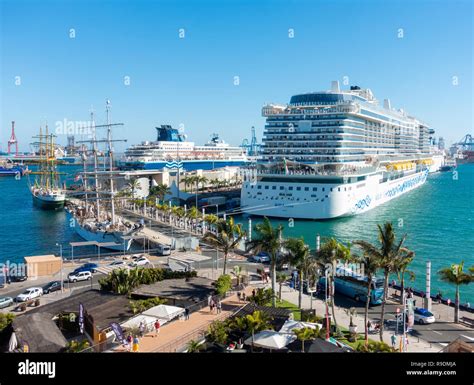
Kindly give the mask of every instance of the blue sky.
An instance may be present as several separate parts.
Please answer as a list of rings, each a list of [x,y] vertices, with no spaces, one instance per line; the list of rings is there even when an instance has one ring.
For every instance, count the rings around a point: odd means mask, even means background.
[[[394,107],[402,108],[425,121],[449,141],[456,141],[473,129],[473,7],[470,1],[282,1],[82,1],[42,1],[0,0],[1,128],[0,141],[4,151],[10,132],[10,121],[15,120],[21,150],[28,150],[31,138],[46,121],[53,129],[57,121],[87,121],[92,104],[99,124],[105,120],[105,100],[111,99],[113,120],[123,122],[126,126],[115,131],[115,137],[127,138],[129,143],[155,139],[154,127],[160,124],[183,125],[190,140],[200,143],[207,141],[211,133],[218,132],[228,143],[239,144],[250,135],[250,126],[255,126],[260,140],[264,124],[260,109],[265,102],[288,103],[291,94],[328,89],[331,80],[343,80],[346,75],[350,83],[370,88],[379,100],[389,97]],[[185,38],[179,38],[179,29],[185,29]],[[130,85],[124,85],[124,76],[130,76]],[[70,38],[70,28],[75,29],[75,38]],[[239,76],[240,84],[234,85],[234,76]],[[289,38],[289,29],[294,29],[294,38]],[[403,38],[398,37],[399,29],[403,29]],[[17,76],[21,77],[21,85],[16,85]],[[65,144],[64,134],[58,141]]]

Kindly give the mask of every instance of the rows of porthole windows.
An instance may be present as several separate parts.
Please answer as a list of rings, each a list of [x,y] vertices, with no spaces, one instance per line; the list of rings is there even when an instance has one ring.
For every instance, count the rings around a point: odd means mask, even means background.
[[[305,191],[310,191],[310,187],[306,187],[296,186],[296,191],[301,191],[302,189]],[[344,187],[343,190],[339,186],[337,189],[338,192],[345,191],[350,191],[352,187]],[[273,185],[274,186],[265,185],[264,188],[265,190],[269,190],[271,186],[272,191],[273,190],[277,190],[277,186]],[[289,191],[293,191],[295,187],[291,186],[286,187]],[[311,188],[313,192],[317,192],[318,191],[318,187],[313,187]],[[319,189],[321,190],[319,191],[325,192],[327,188],[323,187]],[[279,190],[284,190],[286,186],[279,186]],[[262,189],[262,185],[257,185],[257,189],[260,190]],[[331,187],[328,191],[332,192],[336,189]],[[251,185],[252,190],[256,186],[252,185]]]

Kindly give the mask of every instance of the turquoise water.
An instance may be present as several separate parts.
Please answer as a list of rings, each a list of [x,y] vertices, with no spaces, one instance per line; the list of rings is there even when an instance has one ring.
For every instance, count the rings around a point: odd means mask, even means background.
[[[285,226],[284,237],[303,237],[311,248],[315,247],[316,234],[326,237],[332,236],[345,242],[361,239],[374,242],[377,238],[377,225],[387,221],[392,221],[399,237],[407,233],[406,246],[417,253],[415,259],[410,268],[416,275],[416,280],[407,284],[424,291],[425,281],[426,260],[432,260],[432,293],[436,295],[438,288],[446,296],[454,298],[454,287],[438,280],[436,272],[442,268],[463,260],[468,267],[474,265],[474,165],[463,165],[457,168],[457,179],[453,178],[453,173],[447,172],[430,175],[426,183],[413,191],[361,215],[328,221],[295,221],[293,228],[286,219],[272,220],[275,224],[281,223]],[[474,303],[474,283],[469,286],[461,287],[461,301]],[[247,228],[247,221],[241,218],[243,225]],[[258,220],[255,216],[252,220],[254,225]]]
[[[333,236],[345,242],[357,239],[376,241],[376,224],[389,220],[396,225],[398,235],[409,234],[405,245],[417,253],[411,269],[416,273],[416,279],[412,286],[422,289],[424,285],[426,260],[432,260],[432,293],[441,290],[444,296],[454,297],[454,288],[438,280],[435,273],[441,268],[462,260],[468,265],[474,265],[474,202],[473,198],[474,186],[474,165],[463,165],[458,168],[458,179],[453,179],[453,173],[439,173],[431,176],[423,186],[394,200],[358,216],[328,221],[295,221],[293,228],[284,220],[274,220],[275,223],[282,223],[285,227],[285,236],[303,236],[308,244],[314,249],[316,233],[325,237]],[[44,211],[33,206],[26,178],[18,181],[13,178],[0,178],[0,261],[21,261],[24,256],[54,253],[58,251],[57,242],[63,244],[65,255],[69,253],[68,242],[81,240],[67,224],[65,213],[61,210],[56,212]],[[474,303],[474,285],[461,288],[462,301]],[[68,183],[73,183],[73,175],[79,168],[75,166],[64,166],[59,169],[68,174],[63,179]],[[84,253],[94,251],[83,249]],[[253,224],[259,220],[254,217]],[[247,221],[241,218],[246,226]]]

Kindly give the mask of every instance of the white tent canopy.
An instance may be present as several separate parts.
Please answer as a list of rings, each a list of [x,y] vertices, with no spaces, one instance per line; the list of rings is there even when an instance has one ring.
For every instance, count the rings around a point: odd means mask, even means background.
[[[138,328],[141,322],[142,322],[148,327],[152,326],[155,322],[157,319],[156,317],[148,316],[140,314],[136,316],[121,324],[121,327],[127,329],[131,329]],[[168,321],[164,319],[159,319],[160,325],[162,325]]]
[[[258,346],[263,348],[279,350],[285,347],[292,342],[296,340],[296,336],[295,335],[277,332],[270,330],[266,330],[258,333],[254,335],[254,339],[252,342],[252,337],[248,338],[244,344]]]
[[[170,320],[177,317],[185,312],[184,308],[172,306],[164,305],[159,305],[149,309],[141,314],[145,316],[149,316],[161,319]]]
[[[309,328],[314,329],[318,328],[321,329],[322,325],[321,324],[305,322],[291,320],[287,320],[282,327],[279,332],[281,333],[290,334],[294,334],[294,330],[297,329]]]

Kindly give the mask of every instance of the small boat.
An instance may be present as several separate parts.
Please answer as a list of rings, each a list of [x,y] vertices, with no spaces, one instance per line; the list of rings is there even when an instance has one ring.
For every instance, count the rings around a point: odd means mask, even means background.
[[[450,160],[451,159],[447,160],[446,160],[445,164],[440,167],[439,171],[444,172],[448,172],[453,171],[456,167],[457,165],[455,160],[454,159]]]
[[[24,175],[28,172],[28,170],[27,166],[20,165],[12,162],[11,160],[8,159],[0,161],[0,176],[20,176],[20,177]]]

